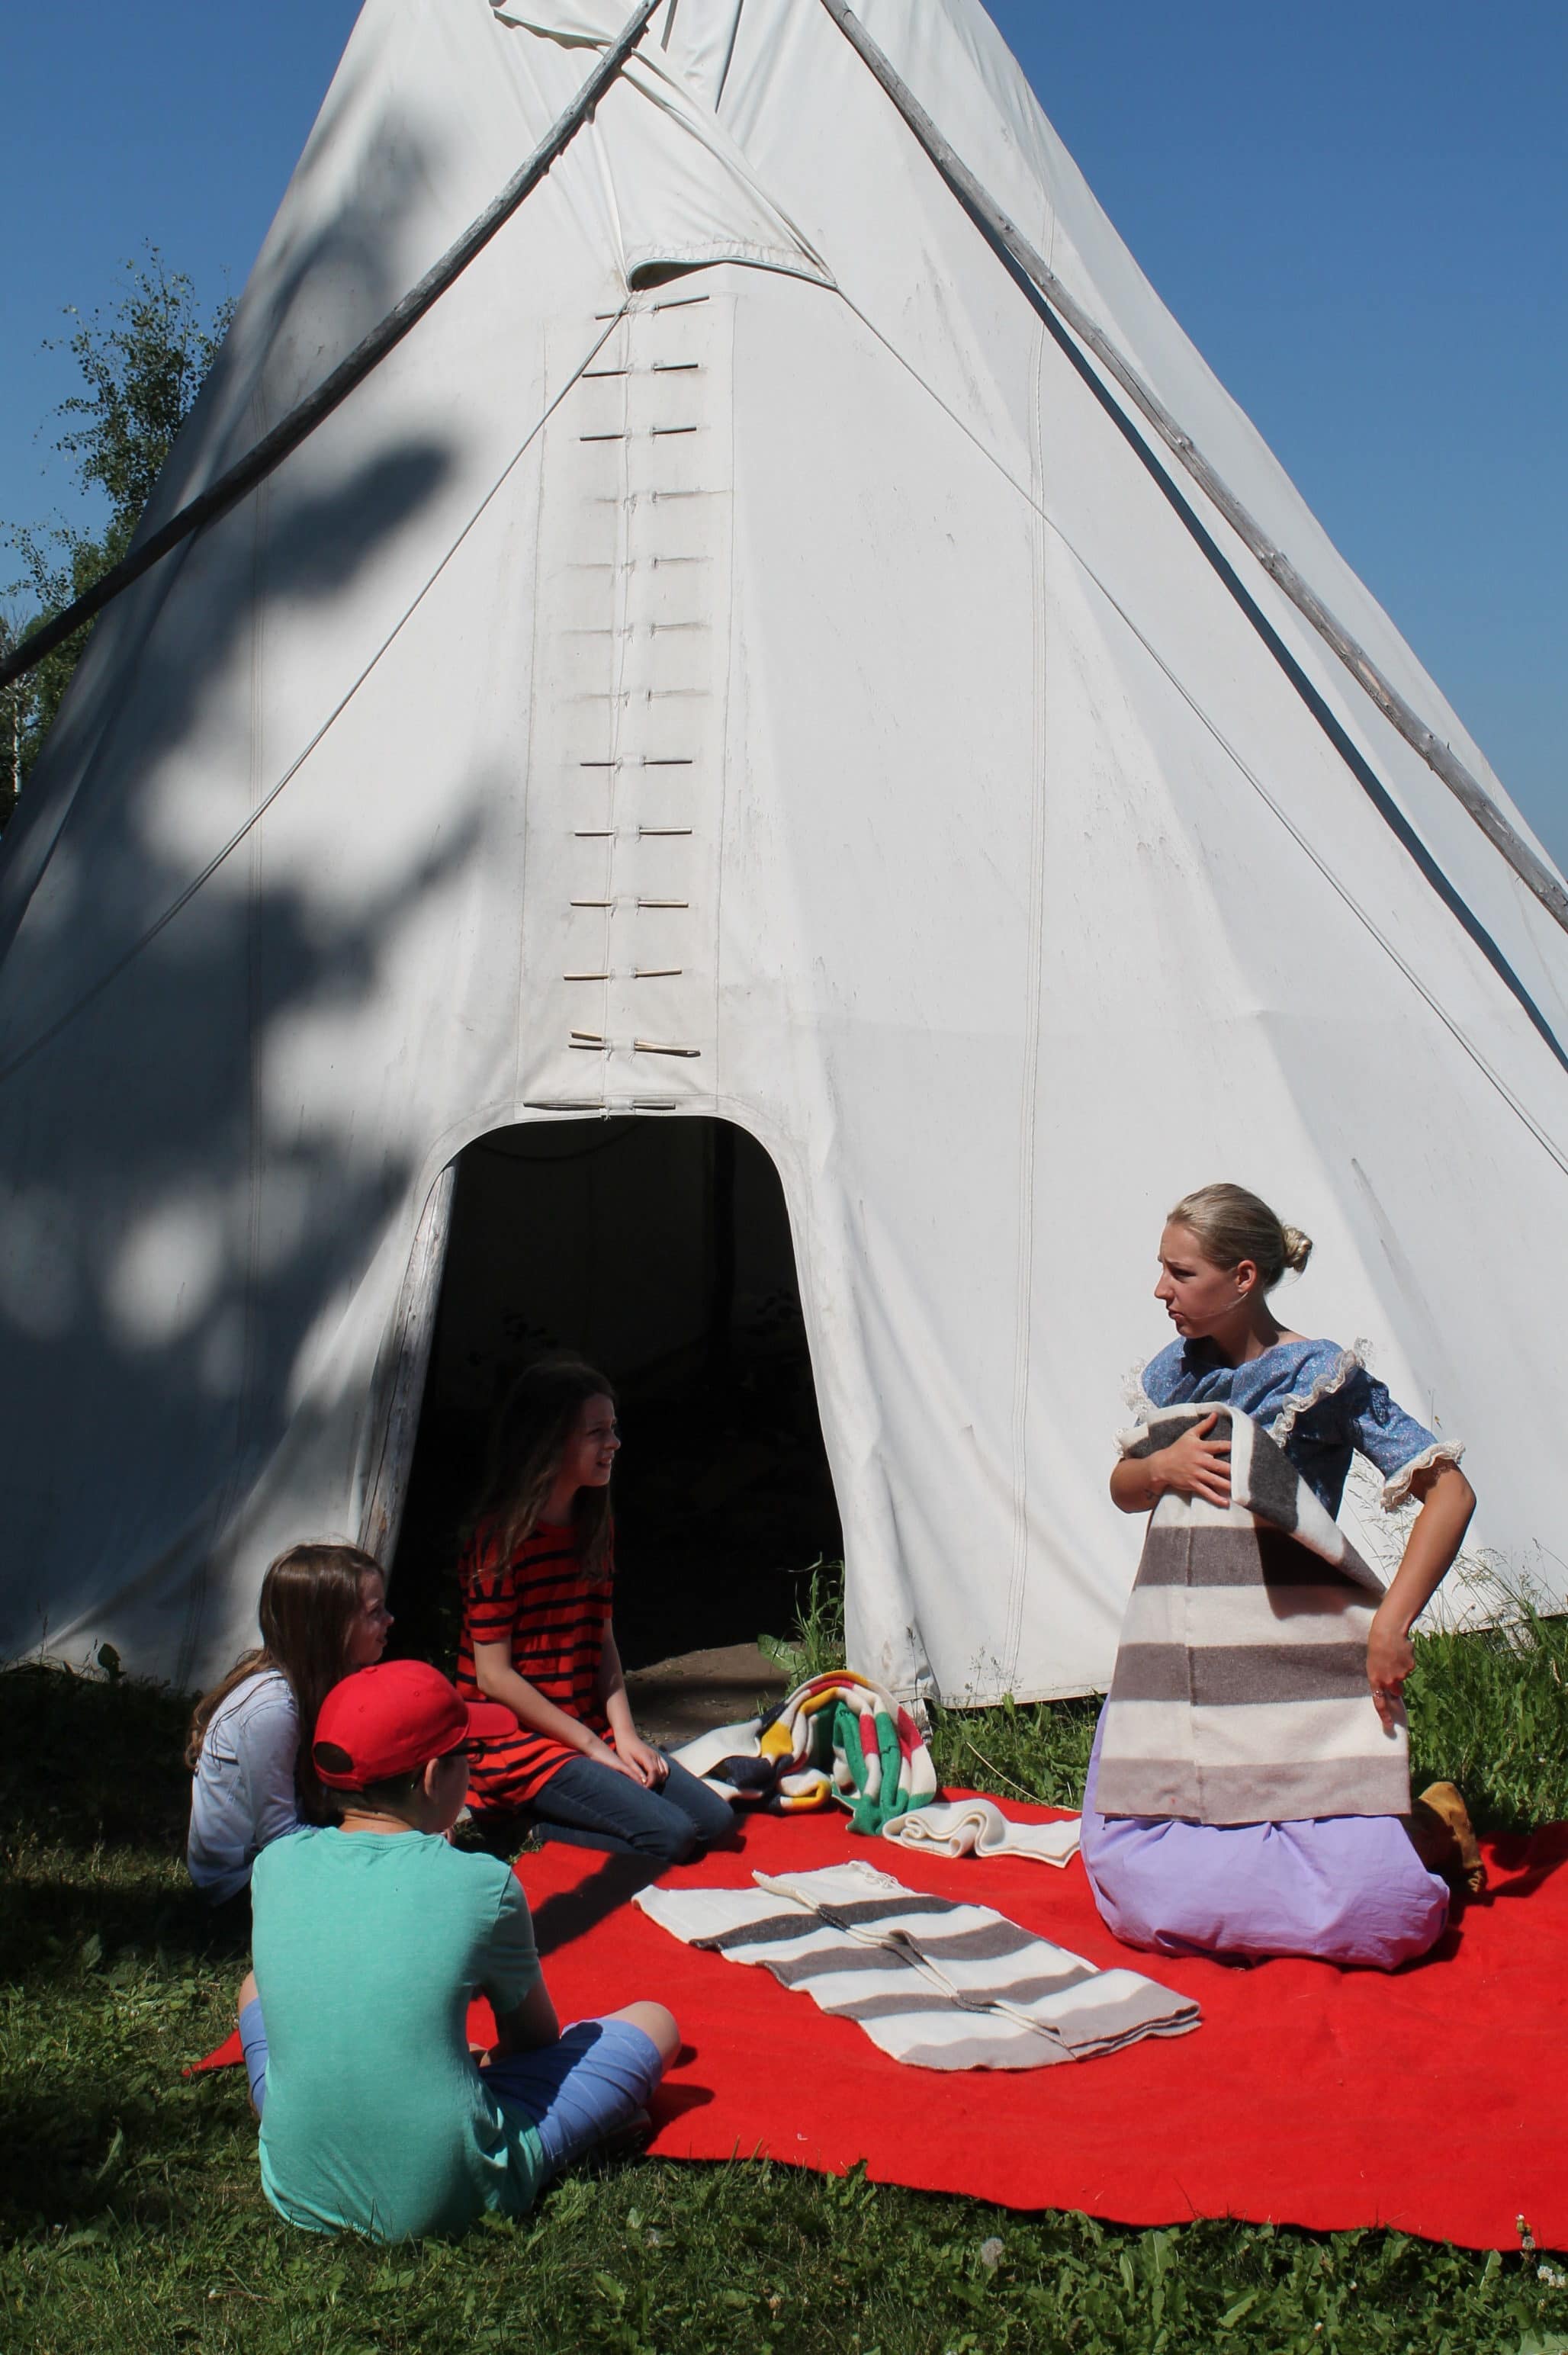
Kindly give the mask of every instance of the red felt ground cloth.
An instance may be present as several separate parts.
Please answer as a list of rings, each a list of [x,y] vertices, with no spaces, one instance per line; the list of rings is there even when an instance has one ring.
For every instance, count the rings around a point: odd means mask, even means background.
[[[1325,2229],[1381,2225],[1478,2247],[1516,2248],[1520,2214],[1541,2246],[1568,2247],[1568,1825],[1487,1846],[1495,1891],[1428,1959],[1391,1977],[1290,1960],[1247,1967],[1139,1956],[1118,1945],[1100,1923],[1079,1861],[1060,1871],[1033,1862],[943,1861],[854,1837],[839,1815],[747,1818],[743,1848],[677,1870],[667,1883],[745,1883],[753,1870],[810,1869],[858,1855],[930,1891],[987,1904],[1101,1965],[1128,1964],[1200,2001],[1204,2025],[1184,2039],[1149,2040],[1119,2055],[1034,2072],[949,2074],[901,2066],[768,1974],[685,1947],[625,1903],[598,1918],[608,1859],[556,1844],[519,1862],[563,2020],[647,1996],[670,2004],[688,2043],[656,2104],[656,2156],[709,2160],[752,2156],[836,2172],[864,2159],[873,2179],[1028,2208],[1058,2207],[1143,2225],[1227,2215]],[[1008,1804],[1009,1815],[1041,1821],[1052,1812]]]

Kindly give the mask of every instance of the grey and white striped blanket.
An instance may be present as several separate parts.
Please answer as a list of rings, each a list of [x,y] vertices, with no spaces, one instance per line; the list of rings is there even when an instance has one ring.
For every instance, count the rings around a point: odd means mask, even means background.
[[[1230,1437],[1232,1503],[1228,1509],[1168,1494],[1154,1510],[1126,1614],[1104,1722],[1094,1802],[1100,1814],[1223,1825],[1409,1812],[1408,1743],[1403,1721],[1385,1732],[1371,1698],[1366,1673],[1366,1642],[1382,1585],[1271,1436],[1240,1412],[1190,1404],[1159,1411],[1121,1438],[1123,1455],[1147,1458],[1169,1445],[1206,1415],[1219,1412],[1212,1438]]]
[[[879,2048],[901,2062],[933,2069],[1030,2069],[1110,2053],[1147,2035],[1181,2035],[1200,2024],[1197,2004],[1127,1969],[1101,1970],[985,1907],[927,1895],[866,1864],[854,1862],[801,1874],[753,1875],[753,1888],[646,1889],[634,1902],[677,1939],[741,1963],[763,1965],[785,1987],[805,1991],[825,2012],[855,2020]]]

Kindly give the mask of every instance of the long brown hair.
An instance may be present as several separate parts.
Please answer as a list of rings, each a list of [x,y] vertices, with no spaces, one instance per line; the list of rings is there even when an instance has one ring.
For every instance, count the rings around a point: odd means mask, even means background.
[[[580,1359],[561,1356],[538,1360],[518,1378],[501,1410],[492,1438],[486,1476],[478,1504],[464,1533],[469,1540],[483,1527],[491,1535],[503,1559],[511,1557],[538,1525],[584,1404],[600,1395],[616,1404],[614,1389],[602,1373]],[[572,1508],[579,1558],[589,1578],[608,1577],[613,1539],[613,1518],[607,1488],[592,1487],[579,1489]]]
[[[363,1605],[362,1581],[368,1573],[383,1578],[382,1565],[366,1551],[343,1543],[305,1543],[288,1549],[272,1562],[262,1580],[258,1613],[262,1646],[241,1656],[225,1678],[197,1703],[190,1724],[184,1763],[194,1773],[212,1716],[230,1693],[249,1677],[272,1668],[285,1676],[296,1706],[300,1738],[294,1775],[304,1814],[313,1819],[329,1819],[329,1805],[312,1764],[311,1747],[316,1718],[326,1693],[348,1673],[347,1648],[350,1630]]]

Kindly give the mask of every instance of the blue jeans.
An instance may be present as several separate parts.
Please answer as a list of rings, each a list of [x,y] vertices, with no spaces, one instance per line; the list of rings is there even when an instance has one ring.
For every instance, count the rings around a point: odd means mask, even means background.
[[[669,1762],[667,1780],[659,1790],[650,1790],[611,1768],[584,1758],[575,1758],[558,1770],[527,1806],[528,1820],[548,1839],[643,1858],[657,1870],[683,1861],[697,1851],[733,1835],[733,1812],[731,1803],[677,1763]]]

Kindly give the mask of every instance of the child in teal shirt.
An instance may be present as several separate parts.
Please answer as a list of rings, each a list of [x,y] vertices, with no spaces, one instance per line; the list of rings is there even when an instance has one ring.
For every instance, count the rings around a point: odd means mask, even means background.
[[[645,2001],[561,2031],[539,1965],[527,1902],[514,1873],[493,1858],[454,1850],[446,1838],[464,1801],[469,1742],[515,1729],[508,1710],[464,1701],[433,1668],[405,1660],[362,1669],[333,1689],[320,1712],[312,1755],[321,1782],[344,1794],[338,1827],[303,1829],[264,1849],[253,1867],[253,1970],[240,1992],[240,2030],[257,2112],[263,2190],[285,2220],[315,2232],[355,2231],[380,2242],[463,2230],[484,2212],[522,2213],[553,2173],[635,2121],[678,2047],[678,2030],[664,2007]],[[466,2008],[475,1988],[488,1996],[497,2019],[497,2047],[477,2066],[466,2044]]]

